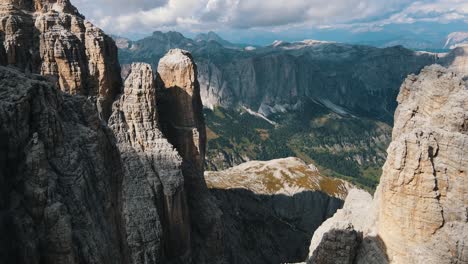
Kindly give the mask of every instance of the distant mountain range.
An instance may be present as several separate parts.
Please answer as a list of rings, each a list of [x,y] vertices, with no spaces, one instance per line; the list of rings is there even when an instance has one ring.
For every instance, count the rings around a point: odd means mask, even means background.
[[[198,75],[207,123],[208,137],[207,164],[209,169],[220,170],[251,160],[267,160],[294,156],[317,165],[326,176],[341,177],[361,186],[376,187],[390,138],[397,96],[401,84],[408,74],[417,73],[425,66],[444,60],[442,55],[426,52],[418,52],[399,46],[385,48],[311,40],[296,42],[275,41],[271,45],[260,47],[233,44],[224,40],[214,33],[202,34],[193,39],[188,38],[177,32],[157,32],[139,41],[115,38],[120,49],[119,57],[125,77],[132,62],[146,62],[156,66],[160,58],[171,48],[181,48],[191,52],[198,67]]]
[[[398,46],[381,49],[369,46],[309,40],[293,43],[277,41],[271,45],[263,47],[255,47],[236,45],[222,39],[213,32],[197,36],[196,40],[188,38],[177,32],[155,32],[150,36],[138,41],[133,41],[116,38],[120,51],[119,58],[124,70],[133,62],[146,62],[155,66],[161,57],[171,48],[180,48],[190,51],[197,63],[203,101],[205,107],[212,108],[217,106],[233,108],[244,106],[265,116],[286,110],[296,108],[306,99],[310,99],[328,107],[334,111],[355,115],[371,116],[383,120],[391,120],[396,104],[394,100],[402,80],[410,73],[417,73],[421,68],[438,60],[437,54],[415,52]]]

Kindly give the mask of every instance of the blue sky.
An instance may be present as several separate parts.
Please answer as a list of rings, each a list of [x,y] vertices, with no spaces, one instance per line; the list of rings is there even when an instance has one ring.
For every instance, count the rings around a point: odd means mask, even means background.
[[[468,0],[433,0],[419,1],[397,0],[271,0],[113,0],[72,0],[73,4],[91,21],[109,33],[134,38],[145,36],[156,30],[164,31],[175,30],[191,36],[201,32],[214,31],[230,41],[257,44],[265,44],[277,39],[291,41],[311,38],[347,42],[370,42],[379,40],[406,37],[438,42],[442,36],[454,31],[468,31]]]

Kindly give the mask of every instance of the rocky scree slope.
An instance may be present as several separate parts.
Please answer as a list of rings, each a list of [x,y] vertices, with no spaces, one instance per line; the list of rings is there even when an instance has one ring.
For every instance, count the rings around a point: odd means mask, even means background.
[[[297,158],[288,158],[266,161],[250,161],[223,171],[209,171],[205,172],[205,179],[210,189],[247,189],[259,194],[269,195],[276,194],[293,195],[305,191],[320,191],[332,196],[343,200],[347,197],[349,190],[356,187],[343,180],[328,177],[321,175],[319,169],[312,164],[307,164],[303,161]]]
[[[398,98],[399,106],[395,115],[395,126],[393,132],[393,140],[388,150],[388,157],[384,167],[380,184],[373,199],[369,196],[364,199],[357,198],[359,194],[350,194],[343,209],[321,226],[313,236],[308,263],[468,263],[467,254],[467,229],[468,220],[466,212],[467,204],[468,177],[466,169],[468,164],[466,143],[468,139],[468,91],[465,72],[454,72],[438,65],[425,68],[418,76],[410,75],[403,84]],[[358,208],[363,199],[368,210]],[[333,259],[334,254],[344,257],[339,259]]]

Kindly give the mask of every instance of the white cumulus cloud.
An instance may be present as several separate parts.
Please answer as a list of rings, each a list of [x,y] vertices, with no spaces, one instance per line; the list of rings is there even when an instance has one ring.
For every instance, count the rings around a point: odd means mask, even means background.
[[[434,21],[444,23],[455,20],[468,21],[468,0],[430,0],[422,1],[400,0],[287,0],[181,0],[71,0],[91,21],[111,33],[142,32],[149,32],[154,30],[169,29],[197,31],[231,29],[265,28],[271,30],[285,30],[290,27],[311,27],[320,28],[351,27],[356,26],[355,30],[378,30],[380,26],[395,23],[413,23],[419,21]]]

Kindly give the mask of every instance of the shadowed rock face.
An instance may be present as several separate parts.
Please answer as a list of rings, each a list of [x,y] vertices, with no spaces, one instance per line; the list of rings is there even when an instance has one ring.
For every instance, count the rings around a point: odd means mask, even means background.
[[[343,201],[321,192],[313,191],[306,191],[298,192],[292,195],[278,194],[267,195],[259,194],[247,189],[211,189],[212,194],[220,201],[224,228],[225,256],[229,263],[240,264],[273,263],[296,263],[305,259],[308,252],[308,245],[313,234],[320,224],[335,213],[337,209],[342,207]]]
[[[117,50],[114,41],[97,28],[83,18],[68,0],[48,1],[43,0],[27,1],[12,0],[0,3],[0,31],[4,32],[3,43],[5,47],[6,60],[2,64],[13,65],[22,69],[49,77],[57,83],[61,90],[71,94],[77,94],[96,97],[98,108],[105,121],[109,117],[113,100],[120,91],[121,81],[119,74],[120,68],[117,57]]]
[[[383,169],[383,174],[373,202],[367,197],[367,210],[360,209],[359,201],[354,194],[346,199],[345,208],[319,228],[312,241],[310,262],[315,263],[314,252],[323,250],[323,245],[320,241],[320,237],[328,232],[333,232],[331,227],[335,223],[350,223],[358,231],[363,233],[365,241],[358,248],[355,263],[468,263],[466,225],[468,221],[466,212],[467,204],[467,170],[468,164],[466,143],[468,139],[468,89],[464,73],[456,73],[437,65],[425,67],[419,76],[410,75],[403,84],[398,99],[399,105],[396,111],[392,142],[388,150],[388,157]],[[352,263],[347,260],[339,263]]]
[[[206,136],[204,120],[202,112],[203,106],[201,102],[199,84],[197,78],[197,71],[196,66],[189,52],[177,49],[169,50],[168,54],[161,59],[158,68],[158,72],[161,83],[159,88],[158,101],[162,127],[171,143],[172,142],[186,162],[186,170],[193,170],[187,176],[197,179],[202,177],[204,162],[206,143]]]
[[[145,259],[145,263],[160,263],[161,261],[175,258],[187,262],[190,254],[190,226],[182,168],[182,159],[174,148],[163,136],[159,129],[156,107],[156,91],[153,71],[149,64],[133,64],[130,73],[125,82],[123,93],[114,104],[113,113],[109,121],[109,125],[115,133],[124,164],[123,197],[123,216],[125,220],[127,237],[132,263],[141,263],[140,260]]]
[[[0,232],[0,263],[34,264],[45,263],[127,263],[124,235],[121,228],[121,187],[123,174],[121,160],[110,130],[102,125],[93,102],[83,97],[64,95],[42,77],[24,75],[14,70],[0,67]]]
[[[223,253],[221,213],[214,199],[208,191],[203,175],[206,144],[206,134],[199,88],[196,66],[189,52],[178,49],[168,51],[167,55],[161,59],[158,68],[158,90],[157,99],[161,128],[166,137],[174,146],[183,159],[182,168],[190,211],[193,239],[192,244],[194,259],[200,263],[214,263],[221,261]]]

